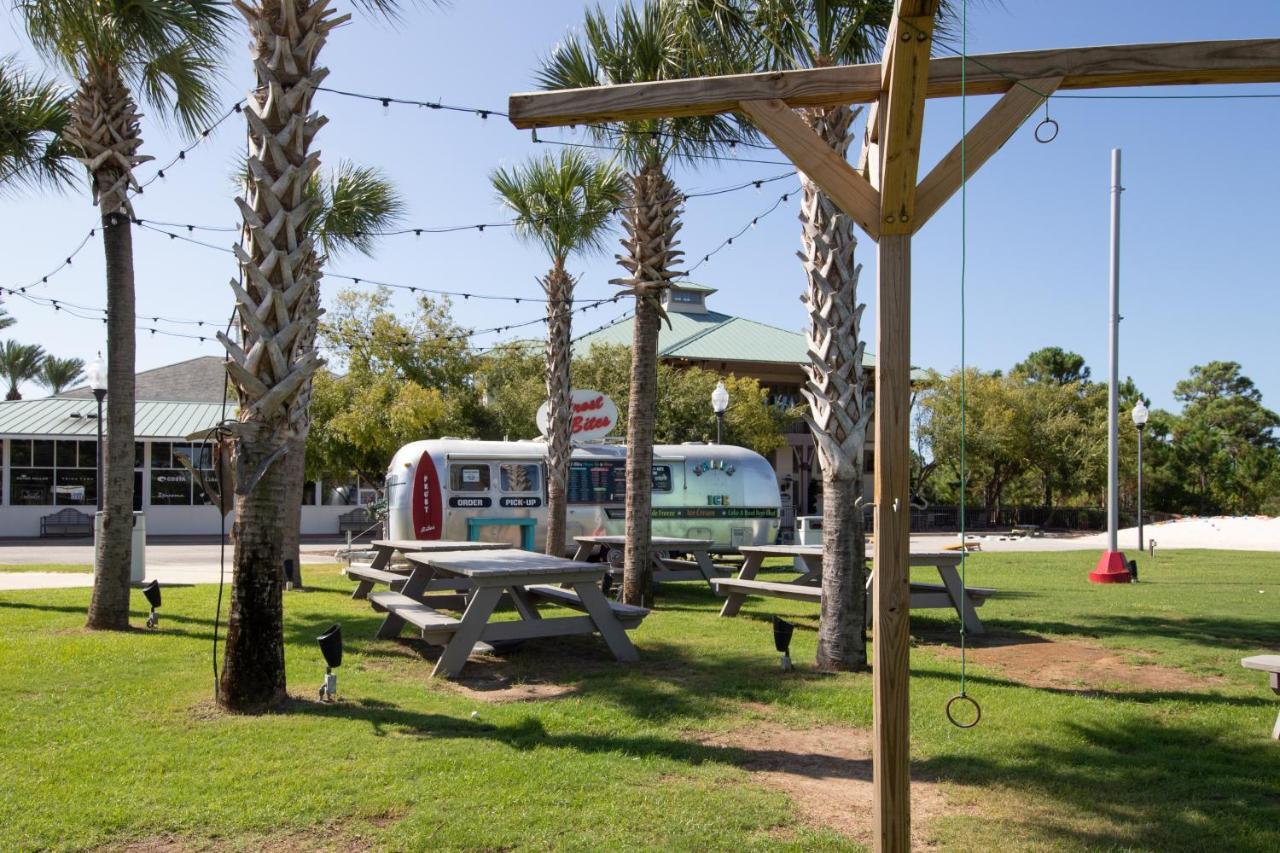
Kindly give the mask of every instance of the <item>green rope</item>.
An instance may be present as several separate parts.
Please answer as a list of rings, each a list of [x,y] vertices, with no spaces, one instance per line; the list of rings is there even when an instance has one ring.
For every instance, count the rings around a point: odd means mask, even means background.
[[[960,449],[959,469],[960,489],[959,506],[960,522],[962,602],[967,603],[966,491],[967,481],[966,435],[967,431],[966,310],[967,222],[967,155],[966,146],[967,122],[967,20],[968,0],[962,1],[961,93],[961,131],[960,152],[962,181],[960,190],[961,202],[960,321]],[[960,632],[961,662],[960,683],[960,696],[966,696],[967,656],[967,632],[962,612]]]

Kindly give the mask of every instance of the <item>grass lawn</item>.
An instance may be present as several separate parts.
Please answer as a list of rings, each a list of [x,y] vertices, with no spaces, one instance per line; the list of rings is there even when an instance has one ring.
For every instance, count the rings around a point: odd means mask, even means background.
[[[817,608],[804,603],[750,598],[738,619],[719,619],[719,601],[702,585],[664,586],[657,610],[633,636],[643,661],[617,666],[594,637],[530,643],[493,661],[473,662],[462,685],[428,681],[432,662],[419,643],[371,640],[381,617],[348,596],[352,586],[332,568],[307,567],[311,590],[286,594],[289,682],[296,700],[288,712],[249,719],[222,715],[211,702],[211,647],[216,587],[166,588],[159,631],[96,635],[82,629],[88,589],[0,593],[0,850],[73,849],[134,842],[171,843],[166,849],[457,849],[462,848],[861,849],[857,842],[808,816],[759,764],[788,757],[766,733],[820,731],[855,744],[872,721],[869,675],[812,673]],[[948,725],[942,707],[958,688],[955,614],[939,610],[913,613],[912,698],[913,774],[937,796],[930,820],[917,822],[917,838],[950,850],[1280,850],[1280,744],[1267,739],[1280,702],[1238,658],[1280,646],[1280,555],[1169,550],[1142,565],[1142,584],[1103,588],[1086,583],[1095,553],[974,554],[967,580],[1001,591],[980,612],[997,646],[1039,649],[1050,663],[1069,648],[1100,649],[1120,660],[1099,683],[1030,686],[1012,669],[969,664],[969,692],[983,704],[983,722],[967,732]],[[336,706],[312,702],[324,670],[313,638],[336,620],[348,640]],[[768,620],[775,612],[797,621],[794,675],[779,672]],[[833,790],[868,773],[869,760],[833,764],[815,783]],[[1172,686],[1156,690],[1114,673],[1172,673]],[[495,702],[522,688],[556,697]],[[144,599],[134,595],[135,625],[144,620]]]
[[[9,572],[46,572],[69,573],[80,573],[93,574],[93,566],[85,564],[31,563],[17,563],[15,564],[0,564],[0,573]]]

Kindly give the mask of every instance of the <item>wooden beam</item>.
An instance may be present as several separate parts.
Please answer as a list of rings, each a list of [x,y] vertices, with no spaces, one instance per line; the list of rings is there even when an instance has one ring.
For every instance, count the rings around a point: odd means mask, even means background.
[[[512,123],[521,129],[595,122],[714,114],[735,111],[741,101],[781,99],[792,107],[841,105],[872,102],[881,95],[881,63],[861,65],[632,84],[511,95],[509,110]],[[1157,85],[1280,82],[1280,39],[1246,40],[1104,46],[968,56],[966,90],[973,95],[1004,93],[1018,80],[1062,76],[1062,90]],[[949,57],[931,61],[927,97],[959,96],[961,80],[961,58]]]
[[[779,149],[806,175],[812,180],[874,240],[879,236],[880,196],[867,180],[820,138],[798,114],[780,100],[744,101],[739,107]]]
[[[910,417],[910,234],[884,234],[879,241],[877,267],[877,356],[875,372],[874,429],[874,539],[872,547],[876,580],[873,593],[874,754],[873,771],[876,851],[908,851],[910,844],[909,707],[909,615],[910,611],[909,554],[910,507],[908,497]]]
[[[910,234],[914,229],[915,196],[924,111],[925,94],[928,78],[934,19],[931,15],[896,18],[898,37],[892,48],[893,58],[889,70],[887,95],[881,102],[885,107],[884,138],[879,142],[881,177],[879,189],[881,194],[880,233]]]
[[[1010,90],[966,133],[964,145],[964,175],[961,171],[961,147],[958,143],[929,173],[917,188],[914,221],[914,230],[918,230],[936,213],[959,188],[963,180],[971,176],[992,156],[999,150],[1024,122],[1029,114],[1056,90],[1063,78],[1051,77],[1028,80]]]

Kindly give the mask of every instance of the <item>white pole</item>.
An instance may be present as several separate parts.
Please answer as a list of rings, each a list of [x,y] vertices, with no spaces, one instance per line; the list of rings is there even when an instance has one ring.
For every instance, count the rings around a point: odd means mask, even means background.
[[[1118,552],[1118,379],[1119,309],[1120,201],[1123,189],[1121,185],[1121,149],[1112,149],[1111,165],[1112,171],[1110,241],[1110,320],[1108,410],[1108,552]]]

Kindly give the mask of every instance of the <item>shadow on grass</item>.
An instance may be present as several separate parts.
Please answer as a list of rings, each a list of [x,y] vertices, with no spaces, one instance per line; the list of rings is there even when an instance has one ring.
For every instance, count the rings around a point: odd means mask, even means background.
[[[1120,850],[1274,850],[1280,848],[1280,803],[1276,798],[1277,758],[1270,744],[1231,736],[1226,730],[1186,726],[1162,721],[1130,718],[1116,724],[1085,720],[1061,723],[1071,741],[1066,745],[1027,741],[1012,744],[999,755],[943,755],[918,763],[922,770],[964,785],[1019,791],[1032,805],[1019,820],[1044,842],[1069,844],[1072,848]]]
[[[1158,637],[1204,646],[1228,649],[1254,648],[1279,650],[1275,620],[1253,619],[1233,617],[1187,617],[1165,618],[1151,616],[1082,614],[1069,622],[1017,617],[1003,617],[987,622],[989,626],[1016,633],[1027,632],[1055,635],[1148,639]]]

